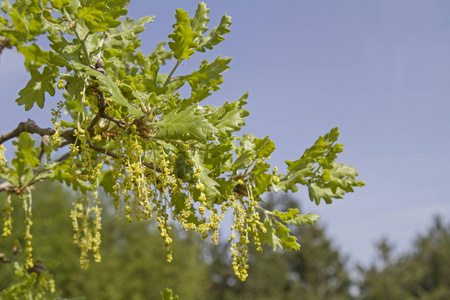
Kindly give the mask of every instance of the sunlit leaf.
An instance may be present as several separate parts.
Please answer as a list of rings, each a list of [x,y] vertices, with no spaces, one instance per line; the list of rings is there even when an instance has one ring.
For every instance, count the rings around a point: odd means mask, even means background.
[[[157,132],[157,138],[164,139],[170,139],[186,141],[195,140],[205,143],[217,130],[203,117],[195,114],[195,107],[190,107],[182,111],[173,110],[160,121],[156,124]]]
[[[214,47],[213,46],[218,44],[225,39],[223,35],[231,31],[227,28],[231,25],[231,17],[226,15],[224,15],[221,19],[220,24],[212,29],[210,33],[205,37],[201,39],[196,50],[201,52],[205,52],[205,48],[210,50]]]
[[[96,70],[89,69],[85,69],[85,73],[96,78],[99,84],[99,90],[110,95],[111,100],[120,105],[126,107],[133,116],[138,117],[144,115],[141,111],[128,102],[126,98],[122,94],[117,84],[104,74],[101,73]]]
[[[27,111],[31,109],[35,102],[40,108],[44,108],[45,96],[45,91],[52,96],[55,94],[56,78],[58,75],[58,69],[54,67],[54,68],[45,67],[42,73],[35,69],[30,69],[31,78],[25,87],[19,93],[20,97],[15,100],[18,105],[25,105],[25,110]]]
[[[169,43],[169,47],[174,53],[174,57],[179,60],[188,59],[196,51],[194,50],[197,46],[197,44],[194,40],[196,34],[191,27],[189,18],[187,12],[177,8],[175,16],[177,21],[173,26],[174,32],[168,35],[174,41]]]

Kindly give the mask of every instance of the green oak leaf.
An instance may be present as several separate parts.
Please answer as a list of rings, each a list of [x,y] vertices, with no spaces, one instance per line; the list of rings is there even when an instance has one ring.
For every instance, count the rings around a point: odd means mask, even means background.
[[[328,183],[328,187],[334,192],[339,188],[346,192],[353,192],[353,186],[364,186],[363,182],[355,179],[358,175],[358,173],[354,167],[341,163],[332,163],[332,168],[324,170],[321,176],[321,180]]]
[[[309,198],[317,204],[319,204],[321,199],[324,199],[327,204],[328,204],[332,203],[332,199],[342,199],[345,193],[346,192],[341,189],[337,189],[334,191],[324,183],[320,182],[315,182],[308,184],[308,190]]]
[[[314,145],[307,149],[301,158],[295,161],[286,161],[288,168],[288,174],[284,175],[279,174],[280,182],[273,185],[275,193],[280,190],[296,192],[298,189],[297,184],[308,185],[309,196],[311,200],[319,204],[321,199],[324,199],[326,203],[331,203],[333,198],[337,199],[341,199],[346,192],[353,192],[353,187],[360,187],[365,185],[363,181],[356,180],[357,172],[352,166],[334,162],[338,153],[343,151],[343,145],[336,142],[339,135],[338,128],[333,128],[330,132],[317,140]]]
[[[26,181],[30,180],[33,175],[32,168],[33,168],[39,165],[39,160],[37,157],[37,151],[34,147],[35,141],[31,138],[30,134],[26,132],[22,132],[18,137],[17,141],[13,141],[13,145],[17,150],[15,154],[15,158],[12,160],[12,164],[15,169],[17,174],[17,178],[26,180]]]
[[[85,19],[88,24],[93,28],[97,28],[95,27],[98,26],[98,23],[103,21],[103,17],[104,13],[108,8],[106,5],[104,0],[87,0],[84,5],[78,9],[77,15],[76,15],[78,19]]]
[[[127,9],[124,9],[120,7],[112,7],[107,11],[103,14],[103,18],[102,21],[98,22],[96,26],[91,29],[95,32],[99,32],[109,30],[107,29],[118,27],[121,23],[122,22],[116,19],[118,19],[122,17],[127,15],[128,11]]]
[[[295,193],[299,190],[297,186],[297,184],[307,185],[308,183],[308,179],[314,175],[314,173],[312,169],[308,167],[305,168],[297,171],[287,175],[278,175],[279,179],[280,177],[280,182],[274,185],[273,187],[275,192],[282,190],[286,192],[290,190]]]
[[[77,18],[76,16],[78,12],[78,10],[81,5],[80,0],[69,0],[69,4],[65,5],[64,8],[65,13],[67,13],[72,19],[76,19]]]
[[[238,131],[245,125],[245,121],[244,117],[248,116],[249,114],[247,110],[243,109],[242,105],[243,106],[247,103],[245,100],[249,94],[246,94],[238,100],[234,102],[230,103],[226,102],[225,104],[220,107],[211,106],[207,106],[208,111],[207,113],[211,115],[208,120],[215,126],[218,131],[217,135],[221,137],[230,137],[232,132]],[[214,113],[210,113],[214,111]]]
[[[291,230],[279,222],[275,222],[275,226],[269,218],[266,218],[263,223],[263,224],[266,229],[266,233],[259,232],[261,242],[265,243],[272,247],[273,251],[276,251],[277,247],[283,250],[299,250],[300,246],[297,242],[297,238],[289,234]]]
[[[192,19],[190,24],[193,31],[198,33],[201,34],[208,30],[209,29],[205,26],[209,23],[210,19],[208,17],[210,10],[211,9],[207,8],[206,4],[202,2],[203,3],[199,3],[194,17]]]
[[[168,42],[164,41],[160,42],[153,52],[149,55],[147,56],[149,60],[150,61],[158,65],[163,65],[165,64],[165,60],[173,58],[172,57],[172,52],[165,50],[164,46]]]
[[[226,113],[220,120],[216,127],[219,132],[218,133],[219,136],[231,136],[231,132],[239,131],[245,125],[245,121],[244,116],[249,113],[241,107],[238,107]]]
[[[113,178],[112,171],[113,170],[102,170],[99,177],[99,185],[102,186],[104,191],[106,195],[111,195],[114,191],[113,187],[115,183]]]
[[[252,161],[253,163],[254,152],[250,150],[245,150],[240,154],[234,162],[232,166],[232,170],[235,171],[236,171],[240,169],[244,169],[251,165]]]
[[[169,47],[174,53],[174,57],[179,60],[188,59],[195,51],[194,49],[198,46],[194,39],[196,38],[197,34],[191,27],[187,12],[177,8],[175,16],[177,21],[173,26],[174,32],[168,35],[174,41],[169,43]]]
[[[4,30],[5,29],[5,25],[6,27],[9,23],[8,20],[7,20],[2,16],[0,14],[0,31]]]
[[[27,26],[26,21],[18,12],[16,9],[13,9],[9,16],[11,20],[11,23],[15,26],[15,30],[12,30],[11,32],[13,36],[17,41],[21,42],[25,42],[28,40],[29,34],[29,30]]]
[[[25,87],[19,93],[20,97],[15,100],[18,105],[25,105],[25,110],[27,111],[31,109],[35,103],[41,108],[43,108],[45,100],[45,91],[53,97],[55,93],[56,79],[59,74],[58,72],[58,68],[54,67],[51,69],[46,66],[41,74],[38,70],[34,69],[30,69],[31,78]]]
[[[25,60],[25,66],[28,71],[33,68],[35,69],[41,66],[48,61],[49,55],[48,51],[44,51],[38,46],[34,43],[30,45],[18,47],[18,52],[20,53],[24,56]]]
[[[62,59],[66,61],[65,66],[71,69],[83,69],[86,65],[81,62],[80,59],[81,45],[69,41],[65,38],[57,34],[54,35],[49,35],[47,38],[53,43],[49,45],[57,54],[59,58],[55,58],[53,55],[53,59],[57,59],[59,62]]]
[[[271,174],[263,173],[262,173],[255,176],[254,177],[254,187],[253,196],[258,196],[263,194],[268,191],[267,190],[267,189],[270,184],[272,176]]]
[[[70,171],[71,167],[67,162],[63,162],[65,163],[60,163],[56,165],[52,171],[51,177],[49,178],[54,179],[55,179],[62,183],[64,182],[68,187],[71,186],[74,192],[75,191],[79,190],[83,193],[87,192],[85,191],[93,190],[93,186],[90,183],[86,182],[74,177]]]
[[[306,149],[302,157],[295,161],[286,161],[289,171],[294,172],[302,169],[306,166],[316,163],[321,163],[319,164],[328,167],[337,157],[337,153],[343,152],[342,144],[336,144],[339,134],[337,126],[324,136],[319,138],[310,148]]]
[[[41,13],[42,11],[42,1],[40,0],[30,0],[32,1],[27,1],[26,10],[27,12],[32,13]]]
[[[261,139],[255,137],[253,134],[248,133],[241,137],[237,139],[240,141],[240,146],[238,152],[244,150],[250,150],[255,154],[255,158],[265,158],[269,157],[271,153],[275,150],[275,146],[274,142],[269,139],[269,135]]]
[[[45,12],[40,17],[36,17],[36,19],[34,19],[39,27],[39,33],[42,33],[47,32],[51,35],[55,35],[58,34],[58,31],[63,32],[65,32],[66,28],[65,24],[61,22],[63,20],[59,19],[53,19],[52,15],[48,12],[43,11]],[[31,23],[28,27],[30,28]]]
[[[51,1],[50,2],[51,6],[56,9],[60,10],[62,13],[61,9],[66,6],[69,5],[70,1],[71,0],[53,0]]]
[[[279,217],[281,221],[287,224],[291,224],[294,225],[299,226],[303,224],[307,224],[314,225],[314,222],[317,222],[319,218],[320,217],[316,214],[311,213],[307,214],[300,214],[300,213],[298,209],[289,208],[287,212],[281,212],[276,209],[272,212]]]
[[[264,138],[260,139],[256,138],[254,141],[255,148],[254,149],[256,153],[256,157],[259,158],[265,158],[269,157],[272,152],[276,149],[275,144],[272,140],[269,139],[269,135]]]
[[[134,23],[135,22],[131,19],[127,18],[127,22],[123,24],[121,30],[118,32],[110,35],[109,38],[121,39],[122,38],[129,40],[134,40],[137,38],[138,34],[144,31],[145,29],[144,24],[153,22],[154,16],[147,16],[142,18],[141,18]]]
[[[133,116],[138,117],[143,115],[142,111],[141,111],[128,102],[126,98],[122,94],[119,88],[116,83],[107,76],[101,73],[96,70],[85,68],[84,70],[86,74],[96,78],[98,81],[99,86],[99,90],[110,95],[111,100],[120,105],[126,107]]]
[[[162,300],[177,300],[179,299],[178,295],[177,295],[173,297],[172,290],[168,288],[167,288],[165,289],[161,292],[161,294]]]
[[[118,27],[122,23],[117,19],[126,15],[128,11],[122,7],[128,5],[129,1],[109,1],[105,2],[104,0],[87,0],[85,4],[80,8],[78,10],[77,14],[77,18],[86,20],[86,22],[91,32],[98,32],[105,31],[112,28]]]
[[[219,86],[223,81],[223,77],[222,73],[229,69],[228,63],[229,64],[232,58],[221,58],[219,57],[209,64],[207,60],[202,61],[198,70],[186,76],[182,76],[182,78],[188,81],[191,86],[193,91],[196,91],[203,87],[206,87],[214,91],[219,90]]]
[[[218,182],[211,177],[211,171],[206,167],[204,163],[205,151],[196,150],[193,157],[197,170],[201,169],[200,174],[199,182],[203,184],[206,189],[202,192],[206,195],[208,207],[212,207],[215,200],[221,196],[221,194],[219,190],[220,186]],[[197,189],[194,194],[196,198],[201,194]]]
[[[156,125],[157,132],[156,137],[160,139],[169,139],[186,141],[195,140],[206,143],[217,130],[203,117],[195,114],[196,108],[191,106],[181,111],[175,109],[171,111],[159,122]]]
[[[2,11],[6,13],[6,14],[10,14],[12,13],[14,9],[12,5],[10,4],[8,0],[3,0],[0,7]]]
[[[189,164],[189,160],[190,160],[186,155],[185,153],[179,153],[175,161],[175,168],[174,172],[177,178],[181,179],[185,182],[195,181],[193,176],[195,172],[194,168],[192,164]]]
[[[34,147],[35,140],[31,138],[30,134],[26,132],[22,132],[19,136],[18,140],[13,142],[14,147],[19,151],[17,152],[16,153],[16,157],[20,157],[21,160],[27,165],[34,167],[38,165],[39,165],[39,160],[36,156],[37,152],[35,148]]]
[[[209,34],[205,37],[200,39],[198,46],[196,50],[202,52],[206,52],[205,48],[210,50],[214,47],[213,46],[218,44],[225,39],[222,35],[227,34],[231,30],[228,28],[231,24],[231,17],[226,15],[224,15],[221,19],[221,20],[218,26],[214,27]]]
[[[232,162],[233,156],[232,149],[234,148],[234,144],[230,141],[225,142],[216,144],[217,143],[212,143],[208,144],[205,150],[204,164],[211,170],[215,172],[222,173],[231,169]]]
[[[285,250],[299,250],[300,246],[297,242],[297,238],[291,235],[290,234],[290,230],[283,224],[279,222],[276,222],[277,225],[276,234],[280,239],[282,245],[282,249]]]

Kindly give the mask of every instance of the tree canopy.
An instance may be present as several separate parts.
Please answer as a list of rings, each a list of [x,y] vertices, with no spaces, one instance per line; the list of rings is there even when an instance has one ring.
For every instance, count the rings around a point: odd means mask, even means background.
[[[281,173],[269,163],[270,154],[275,150],[275,144],[268,136],[259,138],[249,133],[242,136],[236,135],[245,125],[247,94],[234,101],[227,101],[218,106],[207,104],[207,98],[223,84],[223,72],[228,71],[231,58],[218,57],[212,61],[203,60],[194,72],[176,75],[180,64],[188,64],[191,57],[214,49],[230,30],[231,18],[225,14],[216,26],[209,28],[209,10],[205,3],[199,3],[193,17],[180,8],[176,10],[173,32],[168,35],[169,43],[161,42],[152,53],[141,53],[139,35],[154,18],[149,16],[134,20],[127,16],[129,0],[18,0],[12,3],[5,0],[1,4],[0,29],[0,49],[14,48],[25,57],[25,69],[31,74],[28,83],[18,93],[17,104],[26,110],[47,108],[46,100],[50,97],[56,98],[56,108],[51,108],[53,128],[42,128],[32,119],[18,123],[16,128],[0,136],[0,190],[7,193],[3,211],[3,238],[8,238],[13,232],[12,206],[13,193],[23,202],[25,226],[23,233],[24,269],[37,275],[32,243],[33,210],[44,209],[33,205],[32,188],[39,181],[58,181],[72,187],[75,196],[70,214],[74,231],[74,242],[79,247],[81,267],[87,268],[91,259],[101,262],[102,205],[98,193],[99,189],[112,196],[115,209],[123,212],[129,222],[154,218],[166,251],[167,260],[172,261],[173,228],[177,223],[183,230],[196,232],[204,239],[209,238],[218,245],[220,223],[228,212],[234,214],[229,236],[233,272],[241,281],[247,278],[249,246],[251,242],[260,253],[265,243],[274,250],[299,250],[300,244],[288,225],[312,224],[318,220],[317,214],[303,214],[295,207],[284,211],[265,209],[262,196],[271,191],[298,192],[298,185],[306,186],[311,201],[329,203],[364,185],[354,167],[336,161],[344,146],[337,142],[339,133],[336,127],[321,137],[296,160],[286,162],[286,173]],[[16,152],[11,162],[5,161],[3,144],[11,140]],[[41,35],[47,36],[50,48],[42,48],[35,38]],[[159,71],[162,65],[173,67],[168,75]],[[181,96],[180,88],[189,89],[188,97]],[[36,144],[35,135],[42,137]]]

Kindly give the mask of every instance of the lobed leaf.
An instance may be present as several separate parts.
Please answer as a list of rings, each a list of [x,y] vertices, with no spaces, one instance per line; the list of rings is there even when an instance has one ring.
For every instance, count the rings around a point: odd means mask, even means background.
[[[201,168],[199,182],[203,184],[205,188],[204,193],[207,199],[208,207],[212,207],[213,201],[221,196],[221,194],[219,190],[220,186],[218,182],[211,177],[211,171],[205,166],[204,162],[205,152],[203,151],[197,150],[194,155],[194,159],[196,166],[197,170]],[[197,197],[199,193],[197,189],[194,195]]]
[[[273,212],[279,217],[281,221],[287,224],[291,224],[294,225],[299,226],[303,224],[308,224],[313,225],[315,224],[313,223],[318,221],[319,217],[317,214],[309,213],[311,214],[300,214],[299,210],[295,209],[289,208],[287,212],[281,212],[275,209]]]
[[[263,223],[263,224],[266,229],[266,233],[260,233],[260,240],[265,243],[272,247],[273,251],[276,251],[277,247],[283,250],[299,250],[300,246],[297,242],[297,238],[290,235],[290,230],[280,222],[275,222],[275,226],[269,218],[266,218]]]
[[[61,9],[66,6],[69,5],[70,1],[71,0],[53,0],[51,1],[50,2],[51,6],[56,9],[60,10],[62,13]]]
[[[35,102],[38,106],[38,107],[43,108],[45,100],[45,91],[53,97],[55,93],[56,79],[59,74],[57,67],[50,68],[46,66],[41,74],[38,70],[34,69],[30,69],[31,78],[25,87],[19,93],[20,97],[15,100],[18,105],[25,105],[25,110],[27,111],[31,109],[34,105]]]
[[[51,52],[49,57],[60,61],[63,60],[64,65],[70,69],[81,69],[87,66],[80,61],[80,57],[81,45],[69,41],[65,38],[57,34],[54,35],[49,35],[48,38],[52,43],[50,46],[56,52],[58,57],[55,57]]]
[[[194,140],[204,143],[206,143],[217,130],[203,117],[195,114],[196,108],[191,106],[184,110],[180,111],[175,109],[171,111],[159,122],[156,125],[157,132],[156,137],[160,139],[169,139],[185,141]]]
[[[49,55],[48,51],[44,51],[38,46],[34,43],[30,45],[18,47],[18,52],[22,54],[24,56],[25,60],[25,66],[28,71],[33,68],[35,69],[41,66],[46,63],[47,63],[49,56]]]
[[[174,53],[174,57],[179,60],[189,59],[191,55],[196,51],[194,50],[198,45],[194,40],[197,35],[191,27],[187,12],[177,8],[175,16],[177,21],[173,26],[174,32],[168,35],[174,41],[169,43],[169,47]]]
[[[208,61],[204,60],[201,62],[199,70],[196,71],[186,76],[182,76],[183,79],[188,81],[191,86],[193,91],[199,90],[201,88],[206,87],[211,90],[215,91],[219,89],[218,85],[223,84],[223,77],[222,73],[229,69],[228,63],[229,64],[232,58],[223,58],[217,57],[212,63],[208,63]]]
[[[104,0],[87,0],[84,6],[80,7],[76,15],[78,19],[85,19],[90,26],[94,28],[101,22],[103,21],[103,16],[104,12],[108,9]]]
[[[234,102],[230,103],[226,102],[222,107],[208,106],[205,108],[208,109],[208,113],[212,113],[208,120],[215,126],[218,131],[217,135],[220,137],[230,137],[232,132],[238,131],[245,125],[245,121],[244,117],[249,115],[248,111],[241,107],[247,103],[245,100],[249,94],[246,94],[238,100]]]
[[[201,34],[208,30],[209,29],[205,26],[209,23],[210,19],[208,17],[210,10],[203,1],[199,3],[194,17],[192,18],[191,23],[191,27],[193,31],[198,33]]]
[[[154,16],[147,16],[141,18],[130,26],[124,26],[120,32],[110,35],[109,38],[113,38],[118,39],[123,38],[129,40],[134,40],[137,38],[138,34],[144,31],[145,29],[144,24],[153,22]],[[127,18],[128,21],[133,19],[131,19]]]
[[[117,84],[104,74],[101,73],[96,70],[85,68],[85,72],[86,74],[96,78],[98,81],[99,86],[99,90],[110,95],[111,100],[120,105],[124,107],[128,108],[129,112],[135,117],[139,117],[143,115],[142,111],[136,108],[131,104],[128,101],[122,94]]]
[[[324,199],[326,203],[331,203],[333,199],[341,199],[344,194],[348,192],[353,192],[353,187],[359,187],[364,186],[364,182],[356,179],[358,173],[353,167],[340,163],[335,163],[335,159],[337,158],[337,154],[343,151],[342,144],[335,143],[339,135],[338,128],[333,128],[330,132],[316,141],[313,146],[307,149],[301,158],[295,161],[286,161],[289,173],[286,175],[279,175],[280,179],[279,183],[273,185],[275,193],[283,189],[286,193],[289,189],[293,192],[298,191],[297,183],[308,186],[309,196],[311,200],[319,204],[321,199]]]
[[[223,35],[231,31],[227,28],[231,25],[231,17],[226,15],[224,15],[221,19],[221,20],[218,26],[214,27],[209,34],[205,37],[200,39],[198,46],[196,50],[202,52],[206,52],[205,48],[210,50],[214,47],[213,46],[218,44],[225,39]]]

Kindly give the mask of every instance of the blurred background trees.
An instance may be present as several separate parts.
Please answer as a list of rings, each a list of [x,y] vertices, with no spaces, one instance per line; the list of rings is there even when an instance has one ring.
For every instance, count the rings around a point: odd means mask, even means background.
[[[362,279],[359,285],[361,294],[359,298],[364,300],[387,299],[415,299],[438,300],[450,299],[450,224],[443,224],[441,218],[436,217],[433,225],[425,234],[418,236],[413,244],[413,248],[410,253],[405,254],[395,259],[391,257],[392,247],[388,242],[383,240],[377,245],[379,253],[378,265],[375,263],[370,267],[366,269],[360,267],[361,275]]]
[[[88,299],[160,299],[160,291],[169,286],[183,299],[275,299],[337,300],[356,299],[366,300],[385,299],[450,299],[450,225],[442,222],[440,218],[436,218],[432,227],[416,239],[410,252],[396,257],[393,253],[393,247],[389,241],[381,240],[377,245],[379,256],[371,266],[354,268],[335,245],[323,227],[306,225],[292,229],[302,245],[301,251],[285,253],[266,248],[262,255],[251,249],[249,276],[245,282],[240,282],[229,267],[229,250],[225,239],[217,248],[193,235],[174,230],[179,237],[173,243],[174,259],[171,264],[165,261],[165,247],[159,242],[160,236],[152,222],[117,222],[120,218],[113,209],[103,211],[104,221],[102,231],[102,264],[91,263],[88,270],[79,269],[79,249],[73,243],[71,221],[67,214],[71,207],[71,192],[56,184],[38,185],[33,197],[34,205],[43,209],[35,209],[33,235],[37,237],[34,241],[35,256],[55,277],[57,289],[65,297],[77,297],[84,296]],[[8,286],[14,279],[13,263],[0,263],[0,291]],[[9,259],[13,256],[13,238],[0,242],[0,251]],[[274,208],[282,210],[299,206],[295,199],[285,196]],[[18,221],[23,210],[15,207],[14,213]],[[273,206],[274,200],[269,197],[267,205]],[[0,195],[0,204],[4,203],[4,195]],[[19,241],[23,238],[16,236]]]

